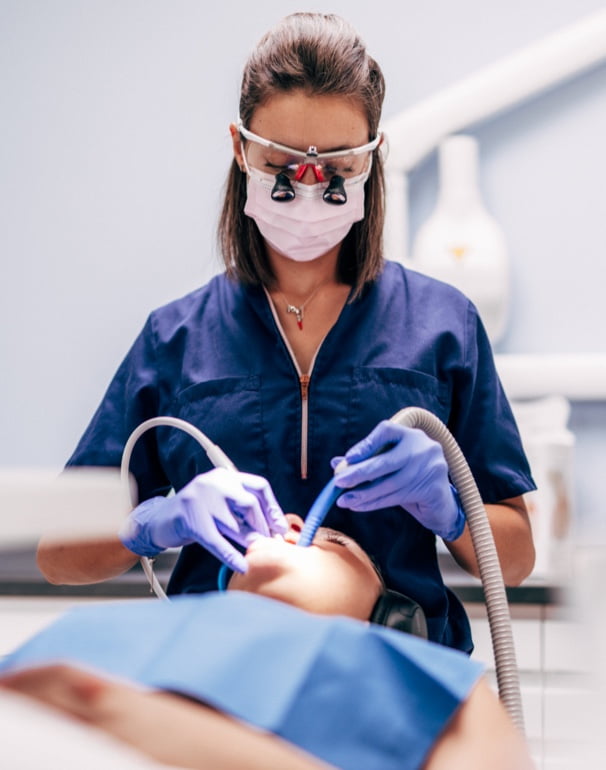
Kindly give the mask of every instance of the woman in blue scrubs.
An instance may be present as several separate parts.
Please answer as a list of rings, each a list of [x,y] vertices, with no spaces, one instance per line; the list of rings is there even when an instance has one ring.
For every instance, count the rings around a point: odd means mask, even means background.
[[[352,28],[336,16],[294,13],[268,32],[248,59],[243,75],[238,121],[230,126],[234,152],[218,231],[226,269],[205,286],[153,312],[117,372],[101,404],[68,464],[118,466],[127,437],[143,420],[160,415],[178,416],[196,425],[227,453],[241,473],[213,470],[205,454],[189,436],[164,428],[145,434],[136,446],[131,465],[141,500],[114,541],[73,545],[39,544],[38,566],[53,583],[92,583],[124,572],[141,556],[153,556],[166,548],[184,546],[169,585],[169,594],[213,591],[221,562],[242,573],[247,567],[241,552],[257,536],[284,532],[283,510],[305,513],[333,473],[332,469],[344,455],[350,466],[337,477],[344,490],[325,523],[354,537],[377,562],[388,586],[415,599],[426,611],[430,639],[468,652],[472,646],[468,622],[461,605],[443,585],[434,544],[440,536],[461,566],[477,575],[472,543],[440,447],[422,433],[384,422],[407,405],[431,410],[448,426],[467,458],[488,511],[506,583],[516,585],[530,573],[535,556],[523,494],[534,487],[511,411],[496,373],[489,342],[474,306],[459,291],[387,260],[382,250],[383,176],[379,122],[385,87],[382,72]]]

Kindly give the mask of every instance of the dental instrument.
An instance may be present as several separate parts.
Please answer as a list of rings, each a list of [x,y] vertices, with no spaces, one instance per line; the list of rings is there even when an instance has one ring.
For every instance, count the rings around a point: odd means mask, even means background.
[[[298,540],[297,545],[304,547],[311,545],[317,530],[324,520],[329,511],[343,490],[335,485],[334,476],[325,486],[312,505],[305,520],[305,523]]]

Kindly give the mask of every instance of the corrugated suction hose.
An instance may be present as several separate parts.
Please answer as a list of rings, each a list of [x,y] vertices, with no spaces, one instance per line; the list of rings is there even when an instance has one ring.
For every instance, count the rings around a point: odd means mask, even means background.
[[[515,725],[523,732],[524,724],[520,685],[508,602],[497,552],[489,521],[476,484],[464,455],[447,427],[432,412],[416,407],[409,407],[400,411],[392,417],[392,421],[404,427],[421,429],[431,438],[441,445],[448,465],[450,477],[458,493],[466,516],[483,586],[493,649],[499,696]]]

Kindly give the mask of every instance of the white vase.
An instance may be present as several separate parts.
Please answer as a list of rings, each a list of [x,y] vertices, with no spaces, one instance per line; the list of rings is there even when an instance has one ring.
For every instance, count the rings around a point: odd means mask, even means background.
[[[509,299],[509,263],[504,235],[499,225],[483,206],[478,184],[478,142],[471,136],[457,135],[449,137],[440,144],[439,152],[440,190],[435,210],[421,227],[414,241],[412,252],[413,260],[412,267],[458,288],[474,302],[486,327],[491,342],[498,342],[506,328]]]

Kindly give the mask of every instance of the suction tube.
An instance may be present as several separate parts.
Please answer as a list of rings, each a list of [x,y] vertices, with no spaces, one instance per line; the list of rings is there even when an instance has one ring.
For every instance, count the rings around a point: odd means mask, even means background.
[[[421,429],[431,438],[441,444],[447,462],[451,479],[458,492],[466,517],[479,568],[486,604],[493,649],[499,696],[515,725],[523,732],[524,724],[520,685],[515,653],[509,607],[497,552],[488,518],[476,484],[464,455],[446,426],[432,412],[416,407],[410,407],[400,411],[390,419],[394,422],[405,427]]]
[[[319,527],[320,527],[330,509],[343,490],[335,485],[333,477],[327,484],[314,502],[307,515],[304,525],[296,545],[305,547],[310,546]]]
[[[122,455],[120,472],[122,482],[126,490],[133,508],[138,504],[136,493],[130,483],[129,474],[130,460],[135,443],[147,430],[157,427],[171,427],[179,429],[187,433],[195,439],[205,451],[209,459],[215,467],[220,467],[236,470],[235,466],[226,454],[203,433],[185,420],[169,416],[162,416],[146,420],[133,431],[126,442]],[[153,591],[158,598],[164,599],[168,598],[153,571],[153,559],[141,556],[140,563]]]

